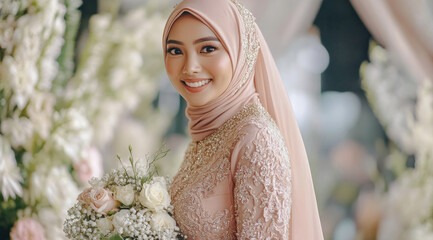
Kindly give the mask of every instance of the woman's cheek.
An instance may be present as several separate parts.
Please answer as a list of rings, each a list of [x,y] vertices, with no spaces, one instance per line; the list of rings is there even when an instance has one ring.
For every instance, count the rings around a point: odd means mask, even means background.
[[[215,75],[214,76],[220,80],[220,84],[226,87],[228,86],[232,78],[232,68],[230,59],[227,54],[220,54],[210,67]]]
[[[173,69],[174,67],[172,61],[173,63],[172,59],[169,58],[171,57],[167,57],[165,61],[165,66],[168,76],[170,77],[172,76],[174,71]]]
[[[179,74],[180,69],[178,61],[171,59],[168,56],[165,62],[166,71],[169,78],[173,85],[176,86],[177,81],[176,81]]]

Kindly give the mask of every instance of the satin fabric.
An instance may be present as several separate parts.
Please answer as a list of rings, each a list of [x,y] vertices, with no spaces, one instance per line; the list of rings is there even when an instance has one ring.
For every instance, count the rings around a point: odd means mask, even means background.
[[[431,3],[429,7],[428,1],[380,0],[351,0],[352,5],[376,40],[389,50],[397,54],[401,62],[407,66],[417,81],[433,81],[433,31],[429,30],[432,20]]]
[[[292,209],[290,229],[290,239],[299,240],[318,240],[323,239],[323,235],[318,212],[315,194],[308,161],[303,141],[290,103],[274,60],[258,26],[254,23],[251,27],[255,28],[255,34],[260,46],[255,66],[243,85],[244,76],[248,73],[248,65],[247,56],[252,53],[241,47],[242,37],[247,30],[242,17],[236,5],[231,0],[184,0],[176,6],[168,19],[164,30],[163,39],[164,58],[166,54],[166,43],[169,32],[174,22],[186,11],[196,17],[211,29],[220,40],[231,58],[233,70],[233,78],[228,87],[222,95],[203,106],[199,107],[187,106],[186,114],[189,119],[189,127],[191,138],[195,141],[200,141],[213,132],[243,107],[258,96],[261,102],[277,124],[284,138],[290,156],[292,172]]]

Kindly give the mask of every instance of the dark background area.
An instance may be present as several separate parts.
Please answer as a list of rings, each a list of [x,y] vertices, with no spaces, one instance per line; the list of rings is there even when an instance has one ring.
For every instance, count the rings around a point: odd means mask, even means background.
[[[319,27],[322,43],[330,54],[330,61],[328,67],[322,76],[322,91],[350,91],[355,93],[359,96],[364,94],[360,85],[359,68],[362,62],[368,59],[368,47],[371,36],[360,19],[349,1],[345,0],[324,0],[313,24]]]

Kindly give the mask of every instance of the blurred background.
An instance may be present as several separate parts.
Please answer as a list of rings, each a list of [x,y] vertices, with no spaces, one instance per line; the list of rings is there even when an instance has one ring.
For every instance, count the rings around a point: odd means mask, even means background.
[[[269,1],[243,0],[244,4],[252,11],[270,47],[292,103],[308,154],[325,238],[329,240],[419,239],[433,239],[433,23],[433,1],[375,0],[279,0]],[[92,176],[98,176],[119,164],[115,155],[127,160],[128,144],[132,146],[135,156],[144,157],[164,143],[171,149],[167,158],[159,162],[161,174],[173,177],[181,163],[189,139],[184,111],[186,104],[171,85],[164,71],[161,43],[161,37],[165,21],[176,2],[152,0],[20,1],[8,0],[0,3],[0,54],[1,142],[0,185],[1,189],[0,238],[7,239],[15,222],[28,216],[39,221],[48,232],[47,239],[62,239],[61,223],[70,205]]]

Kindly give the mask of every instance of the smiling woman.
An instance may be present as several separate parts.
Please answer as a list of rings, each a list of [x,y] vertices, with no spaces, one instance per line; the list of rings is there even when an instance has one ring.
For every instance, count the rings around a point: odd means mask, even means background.
[[[173,25],[169,34],[166,47],[167,49],[165,61],[166,69],[169,77],[173,85],[186,101],[192,106],[202,106],[221,95],[227,88],[232,78],[232,67],[230,57],[220,41],[208,27],[195,17],[188,13],[184,13]]]
[[[170,190],[174,216],[182,232],[190,239],[274,239],[319,240],[323,238],[308,161],[302,139],[288,99],[274,61],[252,14],[236,1],[224,0],[184,0],[175,8],[167,21],[163,37],[163,45],[166,69],[171,82],[187,102],[186,114],[189,119],[189,129],[192,140],[187,149],[184,161],[174,179]]]

